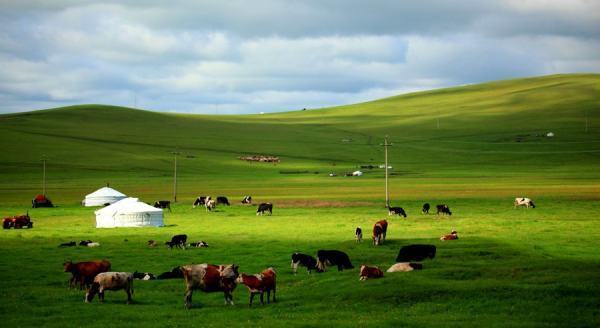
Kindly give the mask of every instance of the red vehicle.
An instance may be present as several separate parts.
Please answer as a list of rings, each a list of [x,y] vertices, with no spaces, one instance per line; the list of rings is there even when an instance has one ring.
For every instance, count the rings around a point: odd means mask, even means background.
[[[33,226],[33,222],[30,220],[30,216],[28,214],[24,215],[16,216],[12,217],[4,218],[3,223],[3,228],[6,229],[10,229],[11,227],[16,229],[20,229],[25,227],[30,228],[34,227]]]

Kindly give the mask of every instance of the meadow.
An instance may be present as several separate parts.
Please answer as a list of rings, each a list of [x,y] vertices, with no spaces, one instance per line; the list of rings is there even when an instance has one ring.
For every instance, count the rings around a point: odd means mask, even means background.
[[[2,230],[0,241],[0,314],[6,326],[226,326],[559,326],[594,327],[600,325],[600,265],[598,215],[600,211],[600,75],[577,74],[504,81],[404,95],[356,105],[273,114],[225,116],[166,114],[110,106],[88,105],[0,116],[0,216],[29,212],[35,224],[32,230]],[[241,285],[234,293],[235,307],[223,306],[223,294],[194,293],[194,309],[183,309],[184,282],[180,280],[135,281],[134,305],[126,305],[124,292],[107,292],[105,304],[83,304],[83,291],[67,288],[68,274],[61,271],[63,261],[108,258],[116,271],[147,271],[157,274],[188,263],[237,263],[243,273],[256,273],[271,265],[278,271],[278,303],[248,308],[248,291]],[[148,202],[173,198],[173,151],[178,151],[178,201],[165,216],[165,228],[95,229],[93,209],[78,205],[85,195],[106,184]],[[290,273],[290,255],[296,251],[314,255],[318,249],[338,249],[348,253],[354,265],[367,264],[386,269],[392,265],[401,245],[430,242],[438,247],[437,258],[425,261],[423,271],[388,274],[382,279],[359,282],[357,269],[341,272],[332,269],[322,274]],[[388,217],[384,206],[383,169],[366,169],[363,177],[345,177],[343,173],[383,162],[382,140],[386,134],[394,144],[390,149],[392,205],[405,207],[409,218]],[[147,239],[163,241],[178,233],[186,233],[191,241],[206,240],[210,248],[181,250],[146,247]],[[194,197],[205,194],[228,196],[233,205],[212,213],[190,207]],[[50,209],[30,209],[30,199],[41,190],[41,158],[47,158],[47,194],[59,207]],[[385,217],[390,223],[387,242],[374,248],[368,238],[373,223]],[[256,217],[255,207],[238,204],[242,196],[249,194],[256,200],[274,202],[274,216]],[[453,217],[420,214],[421,205],[425,202],[451,205]],[[279,164],[249,163],[237,158],[249,154],[279,155]],[[59,243],[89,239],[102,243],[98,248],[58,248]],[[536,202],[536,209],[512,208],[514,197],[532,197]],[[362,226],[366,239],[361,245],[353,240],[354,227]],[[447,243],[438,239],[455,228],[461,239]]]

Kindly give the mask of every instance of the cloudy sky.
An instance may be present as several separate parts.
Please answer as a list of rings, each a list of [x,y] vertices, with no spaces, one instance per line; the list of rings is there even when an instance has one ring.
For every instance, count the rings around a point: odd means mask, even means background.
[[[306,1],[292,0],[212,1],[192,0],[146,1],[0,0],[0,113],[24,111],[85,103],[97,103],[137,107],[159,111],[202,113],[252,113],[314,108],[365,101],[406,92],[509,78],[559,73],[600,72],[600,0],[528,0],[434,1],[322,0]]]

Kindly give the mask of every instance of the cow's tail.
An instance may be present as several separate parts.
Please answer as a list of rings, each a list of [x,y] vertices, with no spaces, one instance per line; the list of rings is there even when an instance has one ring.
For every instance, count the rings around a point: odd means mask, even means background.
[[[130,290],[132,295],[134,294],[134,291],[133,276],[132,276],[128,277],[128,278],[130,286]]]

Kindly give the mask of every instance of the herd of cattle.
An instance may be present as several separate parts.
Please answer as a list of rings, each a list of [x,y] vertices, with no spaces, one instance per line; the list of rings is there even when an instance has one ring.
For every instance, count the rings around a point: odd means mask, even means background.
[[[193,291],[198,290],[206,292],[224,292],[225,304],[233,304],[233,292],[239,283],[246,286],[250,294],[249,303],[251,307],[255,296],[259,295],[261,304],[264,304],[264,294],[267,293],[267,304],[271,299],[276,302],[276,280],[277,274],[271,266],[256,274],[239,273],[239,266],[235,264],[215,265],[206,263],[178,266],[155,277],[152,273],[111,272],[112,264],[107,260],[90,261],[74,263],[70,261],[64,263],[64,271],[71,273],[68,286],[72,287],[78,283],[80,290],[86,288],[85,302],[91,302],[96,294],[101,302],[104,300],[104,290],[124,290],[127,295],[127,304],[131,303],[133,291],[133,280],[175,279],[179,278],[185,280],[185,294],[184,303],[186,308],[191,308]],[[296,274],[300,266],[304,266],[309,274],[313,271],[320,273],[325,271],[328,266],[337,267],[338,271],[349,270],[354,268],[349,256],[344,252],[337,250],[319,250],[314,257],[310,255],[296,252],[291,255],[291,271]],[[414,244],[401,247],[394,263],[386,272],[405,272],[423,269],[422,260],[436,258],[436,245]],[[208,243],[201,241],[187,244],[187,235],[182,234],[174,236],[165,243],[169,248],[208,247]],[[388,226],[387,220],[380,220],[374,224],[372,232],[373,245],[378,246],[385,242]],[[364,280],[383,277],[383,271],[374,266],[360,265],[359,280]],[[229,205],[226,197],[219,197],[215,200],[208,196],[198,197],[194,203],[194,207],[203,204],[208,209],[216,203]],[[515,198],[514,206],[535,207],[533,201],[528,198]],[[441,236],[440,241],[458,240],[458,232],[452,228],[451,234]],[[436,206],[437,214],[448,215],[452,214],[448,206],[443,204]],[[388,214],[407,216],[401,207],[388,207]],[[267,211],[272,214],[272,204],[264,203],[259,206],[257,213]],[[362,228],[356,227],[355,238],[357,242],[362,242]],[[79,242],[81,246],[95,246],[100,244],[88,240]],[[429,214],[430,204],[424,203],[422,213]],[[246,196],[242,202],[246,204],[251,204],[251,196]],[[157,241],[150,240],[147,245],[153,247],[158,245]],[[75,241],[59,246],[76,246]]]

